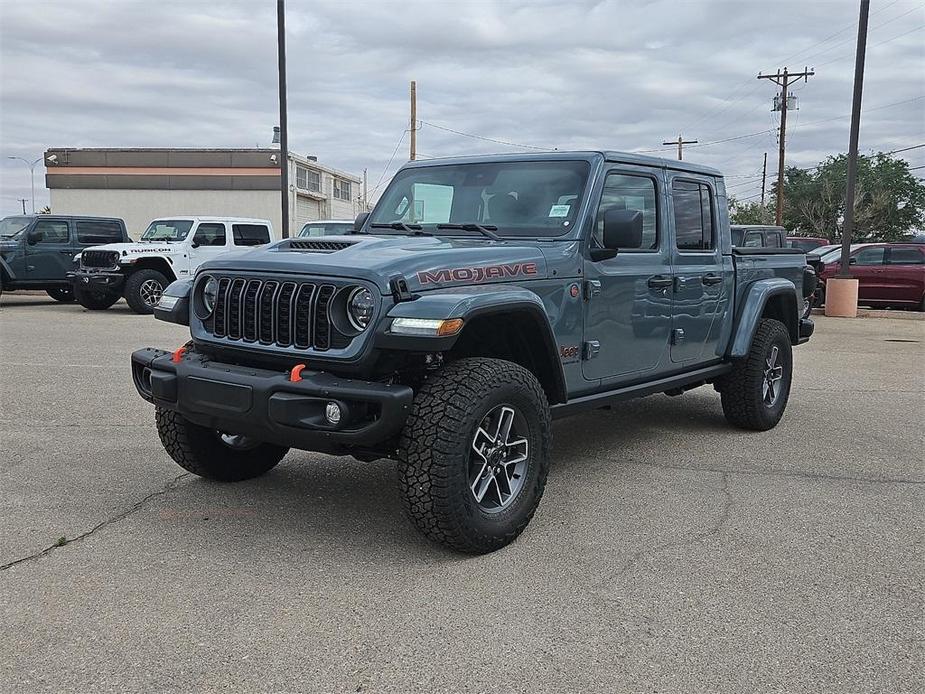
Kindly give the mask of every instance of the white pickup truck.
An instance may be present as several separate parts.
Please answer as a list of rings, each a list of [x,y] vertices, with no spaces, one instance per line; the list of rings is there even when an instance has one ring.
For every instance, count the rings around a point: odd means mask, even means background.
[[[122,296],[136,313],[151,314],[167,285],[177,279],[193,276],[201,263],[223,253],[251,248],[269,243],[274,236],[271,221],[263,219],[220,217],[181,216],[153,220],[137,242],[108,244],[88,248],[79,253],[79,269],[68,274],[77,301],[89,310],[106,310]]]

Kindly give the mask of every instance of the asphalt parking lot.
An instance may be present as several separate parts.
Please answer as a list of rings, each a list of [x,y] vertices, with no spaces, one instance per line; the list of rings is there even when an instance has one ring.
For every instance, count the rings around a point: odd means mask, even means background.
[[[390,461],[367,463],[295,451],[261,480],[225,486],[182,474],[158,444],[151,407],[134,394],[127,355],[138,346],[177,346],[186,340],[186,329],[132,314],[124,303],[95,315],[39,296],[6,295],[0,307],[0,521],[4,538],[0,550],[0,689],[12,692],[180,691],[455,692],[917,692],[925,689],[925,460],[925,320],[818,318],[815,339],[796,351],[796,377],[788,411],[778,429],[748,434],[727,427],[715,392],[704,388],[676,398],[657,396],[556,423],[551,477],[537,516],[519,541],[494,555],[472,558],[449,553],[424,541],[402,517]]]

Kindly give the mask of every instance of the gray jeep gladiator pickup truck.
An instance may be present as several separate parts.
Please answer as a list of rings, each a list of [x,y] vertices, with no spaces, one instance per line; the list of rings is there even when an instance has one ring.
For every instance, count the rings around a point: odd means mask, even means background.
[[[211,479],[235,481],[256,477],[275,467],[290,447],[369,459],[397,459],[400,486],[408,516],[425,536],[461,552],[482,553],[502,548],[522,532],[539,504],[550,465],[551,419],[653,393],[675,394],[710,383],[719,392],[725,417],[735,426],[759,431],[775,427],[787,404],[792,378],[792,346],[809,340],[814,324],[799,315],[803,298],[812,295],[816,278],[799,249],[732,248],[723,177],[718,171],[693,164],[615,152],[559,152],[531,155],[489,156],[409,162],[397,173],[371,213],[360,215],[350,236],[287,239],[247,253],[209,260],[190,278],[171,283],[155,312],[157,318],[190,326],[192,341],[174,350],[142,349],[132,355],[133,379],[140,395],[155,405],[157,429],[166,451],[182,468]]]

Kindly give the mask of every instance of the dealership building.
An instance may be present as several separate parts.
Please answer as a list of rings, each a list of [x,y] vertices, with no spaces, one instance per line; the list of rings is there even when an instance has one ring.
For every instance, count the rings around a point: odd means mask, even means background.
[[[281,233],[280,177],[279,150],[268,149],[90,148],[50,148],[45,153],[46,185],[50,193],[50,207],[54,214],[112,216],[123,218],[130,234],[137,239],[152,219],[175,216],[232,216],[270,219],[278,238]],[[290,153],[288,164],[290,189],[290,233],[295,235],[306,222],[322,219],[352,219],[365,208],[360,178],[320,164],[314,157],[303,157]]]

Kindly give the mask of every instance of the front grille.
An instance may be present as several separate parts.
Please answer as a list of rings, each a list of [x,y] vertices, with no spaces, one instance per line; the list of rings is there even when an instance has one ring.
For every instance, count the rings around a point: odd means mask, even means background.
[[[347,348],[354,337],[338,332],[330,317],[331,303],[339,288],[332,284],[311,282],[234,278],[224,277],[218,279],[218,290],[212,315],[202,323],[206,330],[217,338],[300,349],[322,350]]]
[[[109,268],[116,267],[118,263],[118,252],[114,251],[94,250],[86,250],[81,253],[80,263],[83,267],[92,268]]]

